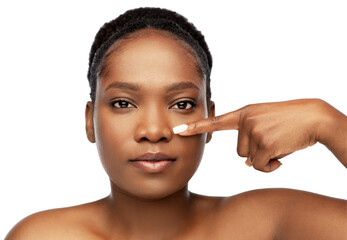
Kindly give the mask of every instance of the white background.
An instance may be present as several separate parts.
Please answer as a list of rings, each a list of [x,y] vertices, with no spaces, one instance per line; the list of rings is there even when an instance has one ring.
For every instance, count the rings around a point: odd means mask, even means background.
[[[36,211],[79,204],[105,197],[109,192],[109,181],[99,161],[95,145],[87,141],[84,130],[84,107],[89,98],[89,88],[86,76],[89,50],[95,35],[101,25],[131,8],[142,6],[157,6],[169,8],[183,14],[204,33],[214,58],[214,65],[212,77],[212,97],[216,104],[217,115],[234,110],[251,103],[278,101],[301,98],[322,98],[346,114],[347,52],[347,1],[204,1],[56,1],[3,1],[0,5],[0,92],[0,238],[5,235],[14,224],[24,217]],[[347,171],[324,146],[319,144],[286,157],[280,169],[270,174],[262,173],[246,166],[236,152],[237,131],[216,132],[207,147],[201,166],[191,182],[190,189],[199,194],[228,196],[256,188],[282,187],[306,190],[330,196],[347,199]]]

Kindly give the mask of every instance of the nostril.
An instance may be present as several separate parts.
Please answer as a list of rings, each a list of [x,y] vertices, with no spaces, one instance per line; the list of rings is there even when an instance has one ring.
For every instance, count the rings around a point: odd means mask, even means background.
[[[161,121],[159,125],[157,121],[155,122],[151,121],[147,122],[148,121],[142,121],[138,126],[135,132],[135,136],[134,137],[137,142],[150,142],[152,143],[167,142],[171,140],[173,134],[171,130],[172,129],[168,127],[169,124],[164,125]]]
[[[163,137],[157,140],[152,140],[154,139],[151,140],[146,137],[142,137],[141,140],[141,141],[145,141],[156,142],[166,141],[168,139],[165,137]]]

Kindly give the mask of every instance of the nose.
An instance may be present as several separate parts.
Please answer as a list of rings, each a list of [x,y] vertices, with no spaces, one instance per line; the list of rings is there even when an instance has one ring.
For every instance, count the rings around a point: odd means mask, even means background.
[[[151,111],[145,111],[141,114],[135,133],[135,140],[138,142],[149,142],[153,143],[164,142],[169,142],[173,136],[173,132],[170,125],[169,120],[166,114],[155,109]]]

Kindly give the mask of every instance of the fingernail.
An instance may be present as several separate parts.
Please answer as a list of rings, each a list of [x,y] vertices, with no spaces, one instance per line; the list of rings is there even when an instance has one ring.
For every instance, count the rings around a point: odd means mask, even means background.
[[[251,164],[250,158],[247,158],[247,161],[246,159],[245,163],[248,167],[252,167],[252,162]]]
[[[187,130],[188,129],[188,125],[186,124],[181,124],[183,125],[179,125],[173,128],[173,130],[174,134],[178,134],[183,132]]]

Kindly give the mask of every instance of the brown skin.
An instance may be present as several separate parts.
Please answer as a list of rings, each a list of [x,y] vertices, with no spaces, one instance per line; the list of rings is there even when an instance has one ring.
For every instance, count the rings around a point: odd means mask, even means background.
[[[344,239],[347,235],[347,202],[310,193],[283,189],[257,190],[226,198],[202,196],[190,193],[187,189],[187,184],[199,165],[205,143],[211,138],[205,132],[229,129],[239,129],[238,153],[242,156],[252,158],[254,168],[264,171],[273,171],[279,166],[276,160],[269,161],[316,143],[318,141],[326,145],[340,160],[346,167],[346,141],[347,121],[345,116],[321,100],[302,100],[280,103],[253,105],[215,119],[213,103],[207,104],[205,84],[196,70],[194,58],[188,52],[186,46],[158,31],[146,30],[147,34],[116,43],[121,45],[108,61],[109,70],[98,82],[95,104],[88,102],[86,109],[86,128],[88,139],[96,143],[102,163],[111,181],[111,195],[96,202],[68,208],[45,211],[29,216],[14,227],[6,238],[7,240],[36,239],[210,239],[306,239]],[[165,153],[177,159],[172,166],[162,172],[153,174],[141,171],[130,164],[129,160],[149,151]],[[188,131],[179,135],[173,134],[172,127],[191,121]],[[196,102],[196,107],[191,107],[188,101]]]
[[[347,166],[347,146],[346,142],[347,130],[347,120],[346,116],[322,100],[316,99],[304,99],[291,101],[250,105],[242,108],[236,111],[219,116],[188,123],[188,130],[179,134],[183,136],[188,136],[205,132],[210,132],[222,130],[239,130],[237,152],[242,157],[248,157],[246,163],[260,171],[269,172],[276,170],[281,164],[277,159],[284,157],[298,150],[303,149],[316,143],[320,142],[328,147],[346,168]]]

